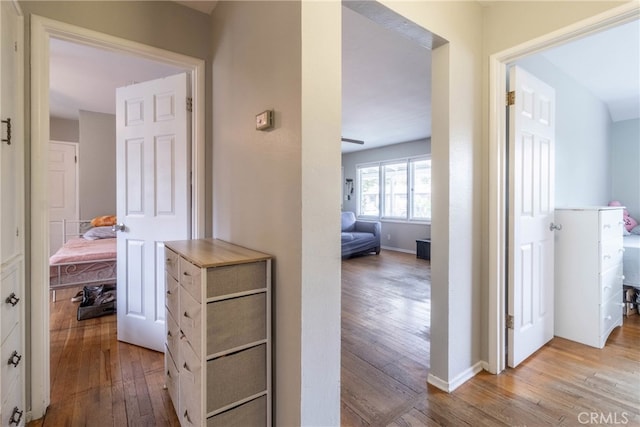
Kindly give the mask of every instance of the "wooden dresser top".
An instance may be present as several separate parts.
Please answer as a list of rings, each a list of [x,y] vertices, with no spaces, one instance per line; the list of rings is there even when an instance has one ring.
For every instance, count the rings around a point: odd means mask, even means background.
[[[206,239],[199,239],[165,242],[165,246],[182,256],[194,264],[202,268],[215,267],[253,262],[271,259],[271,255],[253,250],[216,239],[208,238]]]

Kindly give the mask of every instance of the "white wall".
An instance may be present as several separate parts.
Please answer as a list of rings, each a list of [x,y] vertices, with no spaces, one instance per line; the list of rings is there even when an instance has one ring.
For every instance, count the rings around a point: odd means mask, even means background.
[[[219,2],[212,15],[213,44],[213,122],[214,236],[274,255],[275,425],[339,425],[340,333],[340,253],[339,232],[340,190],[340,2],[259,2]],[[265,109],[275,109],[275,128],[266,132],[255,131],[254,116]]]
[[[342,199],[343,206],[341,210],[357,212],[357,202],[358,194],[356,168],[358,164],[408,158],[423,155],[429,155],[431,151],[431,143],[430,139],[401,143],[383,147],[364,150],[348,153],[342,155],[342,165],[344,169],[344,178],[353,179],[354,191],[350,200]],[[389,221],[382,221],[382,246],[416,253],[416,239],[430,237],[431,226],[426,224],[404,223]],[[344,179],[340,188],[344,189]]]
[[[611,132],[610,136],[611,144],[611,169],[612,173],[611,200],[618,200],[625,205],[631,216],[640,222],[640,119],[632,119],[613,123],[611,127]]]
[[[554,88],[556,93],[556,132],[555,203],[557,208],[577,206],[607,205],[611,196],[610,144],[609,133],[612,122],[606,105],[580,84],[556,67],[540,54],[521,59],[517,64]]]

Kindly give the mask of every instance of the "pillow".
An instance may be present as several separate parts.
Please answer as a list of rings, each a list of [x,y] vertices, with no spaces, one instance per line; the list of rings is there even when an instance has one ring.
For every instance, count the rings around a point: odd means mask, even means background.
[[[115,215],[108,215],[106,216],[100,216],[96,217],[91,220],[91,224],[93,227],[110,226],[111,226],[117,223],[117,219]]]
[[[116,238],[116,231],[112,230],[112,226],[102,226],[96,227],[90,229],[83,234],[83,238],[87,240],[93,240],[109,238]]]
[[[623,219],[624,223],[627,230],[633,233],[632,229],[633,230],[638,227],[638,222],[633,218],[627,214],[623,216]]]
[[[640,225],[636,225],[630,232],[631,234],[640,235]]]

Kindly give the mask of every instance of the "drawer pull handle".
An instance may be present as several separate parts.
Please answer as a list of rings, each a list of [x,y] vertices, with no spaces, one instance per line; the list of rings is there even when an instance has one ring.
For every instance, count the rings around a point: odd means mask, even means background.
[[[605,317],[605,320],[610,320],[613,318],[611,317],[613,316],[609,315]]]
[[[191,423],[192,422],[188,414],[188,412],[186,409],[183,416],[183,418],[186,418],[187,422]]]
[[[624,280],[625,278],[624,274],[623,276],[622,274],[620,277],[621,280]]]
[[[20,301],[20,298],[17,298],[15,294],[15,293],[12,292],[6,299],[5,302],[14,306]]]
[[[171,377],[171,374],[169,370],[167,370],[166,375],[169,377]]]
[[[171,331],[167,331],[167,335],[168,337],[172,337]]]
[[[8,364],[17,367],[21,360],[22,356],[17,353],[18,352],[14,350],[12,354],[8,360]]]
[[[191,276],[189,272],[185,271],[184,273],[183,271],[183,275],[189,277]]]
[[[167,295],[171,295],[172,294],[170,290],[167,290],[166,293]]]
[[[188,312],[185,311],[183,315],[185,318],[191,319],[191,318],[188,313]]]
[[[23,414],[24,413],[17,408],[19,407],[14,407],[12,414],[9,420],[9,425],[14,424],[19,425],[20,422]]]
[[[182,339],[186,338],[186,337],[185,333],[181,330],[180,331],[180,339]]]
[[[610,255],[604,255],[604,260],[608,260],[612,258],[611,257]]]
[[[190,368],[189,367],[186,362],[184,362],[183,367],[186,371],[191,372]]]

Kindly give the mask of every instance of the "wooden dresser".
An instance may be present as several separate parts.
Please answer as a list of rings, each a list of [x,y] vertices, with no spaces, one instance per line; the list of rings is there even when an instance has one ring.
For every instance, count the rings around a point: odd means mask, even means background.
[[[622,325],[623,237],[622,207],[596,207],[592,208],[557,209],[555,213],[555,222],[563,227],[555,233],[555,335],[561,337],[595,347],[602,348],[614,327]]]
[[[165,242],[166,268],[166,340],[165,363],[166,384],[178,417],[182,426],[271,426],[271,256],[215,239],[197,239]]]

